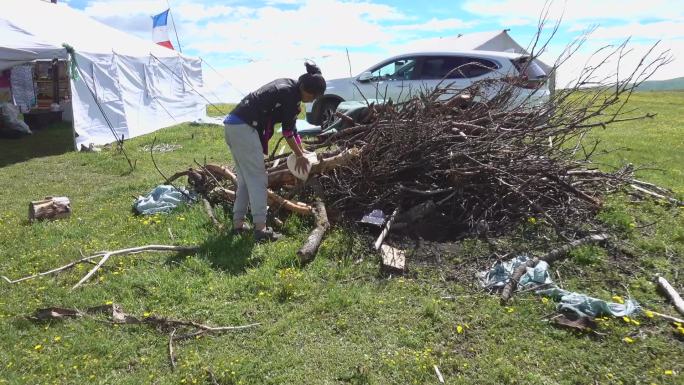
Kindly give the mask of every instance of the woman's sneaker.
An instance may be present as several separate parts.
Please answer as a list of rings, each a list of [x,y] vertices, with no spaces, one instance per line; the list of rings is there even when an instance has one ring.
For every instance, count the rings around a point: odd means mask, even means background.
[[[249,225],[245,223],[241,228],[233,228],[231,232],[232,235],[234,236],[238,236],[246,234],[246,233],[252,229]]]
[[[275,241],[283,237],[283,235],[274,231],[271,227],[267,227],[262,230],[254,230],[254,236],[255,242],[259,243]]]

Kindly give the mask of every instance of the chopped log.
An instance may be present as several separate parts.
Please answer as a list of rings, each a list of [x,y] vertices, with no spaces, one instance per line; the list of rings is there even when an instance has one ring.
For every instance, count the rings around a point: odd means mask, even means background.
[[[656,281],[658,286],[673,304],[679,313],[684,314],[684,301],[674,288],[673,288],[665,278],[660,276],[656,276]]]
[[[333,169],[350,163],[352,160],[360,155],[360,149],[352,148],[331,157],[322,159],[317,164],[313,165],[309,173],[310,176],[325,173]],[[296,178],[288,169],[269,172],[268,177],[268,184],[269,188],[274,189],[287,185],[294,185],[298,182]]]
[[[398,249],[388,245],[384,244],[380,246],[381,260],[381,265],[380,267],[381,273],[388,274],[398,274],[400,275],[406,273],[406,262],[405,251]]]
[[[312,185],[316,198],[314,205],[313,214],[316,219],[316,226],[307,239],[303,246],[297,252],[301,264],[309,263],[315,256],[325,234],[330,227],[326,209],[321,197],[322,197],[322,188],[317,179],[312,179]]]
[[[69,217],[72,211],[69,198],[67,197],[47,197],[43,200],[30,202],[29,207],[28,219],[31,223],[37,220],[56,219],[60,219]]]

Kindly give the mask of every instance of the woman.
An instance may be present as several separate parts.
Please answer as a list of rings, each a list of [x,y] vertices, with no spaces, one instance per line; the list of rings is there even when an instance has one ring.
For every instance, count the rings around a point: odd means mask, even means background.
[[[300,76],[298,80],[288,79],[277,79],[248,94],[231,112],[224,120],[226,141],[232,154],[236,166],[238,181],[233,216],[233,233],[241,233],[246,230],[245,219],[249,203],[254,225],[255,241],[269,241],[278,239],[281,235],[266,227],[267,205],[267,177],[263,155],[268,153],[268,141],[272,137],[275,123],[282,123],[282,133],[297,159],[295,169],[305,172],[309,166],[296,127],[296,120],[300,111],[299,106],[300,102],[311,102],[325,92],[326,83],[317,65],[305,63],[307,73]]]

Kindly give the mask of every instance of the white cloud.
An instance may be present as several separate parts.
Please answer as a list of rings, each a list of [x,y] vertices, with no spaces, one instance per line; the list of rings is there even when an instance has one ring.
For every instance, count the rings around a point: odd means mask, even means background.
[[[680,0],[652,0],[648,1],[638,0],[572,0],[567,2],[561,1],[553,1],[550,6],[550,17],[555,20],[562,15],[564,21],[589,20],[640,20],[650,18],[670,19],[684,16],[684,9]],[[537,20],[547,0],[513,0],[483,1],[467,0],[463,6],[464,10],[483,16],[506,18],[517,18],[529,20]]]
[[[630,36],[651,39],[667,39],[684,38],[684,20],[680,21],[668,21],[649,23],[631,23],[624,25],[609,27],[598,27],[594,33],[593,32],[591,37],[605,39],[623,39]]]
[[[391,29],[397,31],[439,31],[461,29],[467,29],[475,26],[478,22],[467,22],[460,19],[453,18],[445,19],[439,19],[433,18],[425,23],[417,24],[409,24],[392,26]]]

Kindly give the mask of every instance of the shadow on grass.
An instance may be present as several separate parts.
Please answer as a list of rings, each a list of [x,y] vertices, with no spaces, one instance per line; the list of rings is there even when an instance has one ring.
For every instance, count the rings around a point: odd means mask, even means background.
[[[33,135],[15,139],[0,138],[0,167],[6,166],[36,158],[63,154],[74,150],[73,133],[71,123],[67,122],[61,122],[39,130],[35,130]]]
[[[211,236],[200,246],[200,250],[197,255],[209,261],[214,269],[221,270],[232,275],[238,275],[244,273],[248,267],[258,264],[260,261],[252,257],[252,251],[254,247],[254,241],[251,235],[247,235],[237,236],[229,234],[216,234]],[[178,254],[167,259],[167,263],[180,262],[188,256]]]

